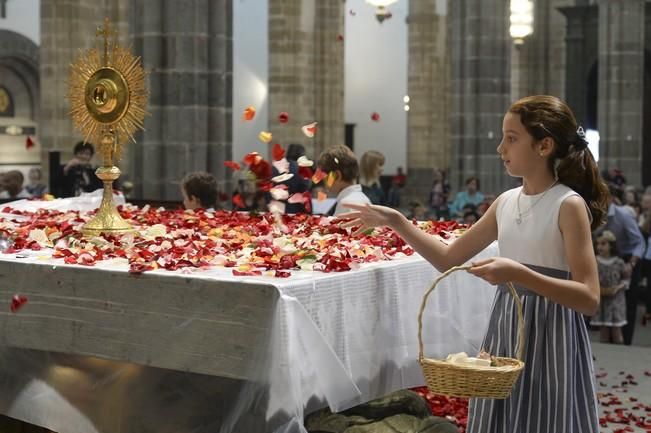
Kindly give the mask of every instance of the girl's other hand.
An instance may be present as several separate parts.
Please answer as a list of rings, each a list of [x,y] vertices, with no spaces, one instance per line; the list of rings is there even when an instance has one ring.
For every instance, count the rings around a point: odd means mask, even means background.
[[[520,263],[510,259],[501,257],[493,257],[488,259],[476,262],[472,262],[472,267],[467,271],[470,273],[481,278],[494,285],[503,284],[517,280],[518,273],[523,270],[524,266]]]

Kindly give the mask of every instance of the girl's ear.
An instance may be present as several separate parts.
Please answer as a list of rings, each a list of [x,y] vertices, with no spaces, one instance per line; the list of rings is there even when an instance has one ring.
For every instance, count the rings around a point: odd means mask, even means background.
[[[538,142],[538,152],[541,156],[545,157],[550,155],[554,153],[555,144],[554,140],[550,137],[546,137],[544,138]]]

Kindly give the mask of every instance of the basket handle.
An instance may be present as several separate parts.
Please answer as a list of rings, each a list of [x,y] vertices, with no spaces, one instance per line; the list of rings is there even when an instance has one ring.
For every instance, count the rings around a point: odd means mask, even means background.
[[[472,268],[472,266],[465,265],[467,266],[456,266],[449,269],[437,277],[431,286],[426,292],[423,297],[418,317],[418,330],[419,352],[419,360],[424,360],[424,351],[422,337],[422,317],[429,296],[439,282],[452,273],[461,270],[468,270]],[[517,346],[517,359],[522,360],[524,347],[524,321],[521,301],[512,283],[508,281],[507,286],[516,303],[518,320],[518,332],[519,336]]]

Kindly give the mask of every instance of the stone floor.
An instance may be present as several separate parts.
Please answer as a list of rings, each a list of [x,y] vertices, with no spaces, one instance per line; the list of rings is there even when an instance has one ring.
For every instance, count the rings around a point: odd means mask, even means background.
[[[623,346],[598,343],[599,339],[599,331],[592,331],[593,349],[596,360],[596,373],[601,405],[600,407],[601,417],[605,424],[600,433],[651,432],[651,320],[645,327],[639,322],[644,310],[640,309],[632,346]],[[645,428],[637,426],[634,417],[647,417]],[[622,422],[612,422],[616,420]]]

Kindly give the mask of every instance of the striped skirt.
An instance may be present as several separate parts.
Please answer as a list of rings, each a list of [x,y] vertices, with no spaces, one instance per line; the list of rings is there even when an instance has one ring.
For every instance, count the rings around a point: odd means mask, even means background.
[[[524,368],[510,396],[504,400],[474,399],[470,400],[468,433],[597,433],[599,429],[598,408],[595,379],[590,341],[582,314],[521,288],[516,288],[522,301],[525,326]],[[496,295],[487,333],[483,343],[483,349],[493,355],[514,357],[516,353],[517,331],[517,318],[515,302],[506,287],[500,287]],[[531,266],[538,272],[558,278],[567,278],[567,272]]]

